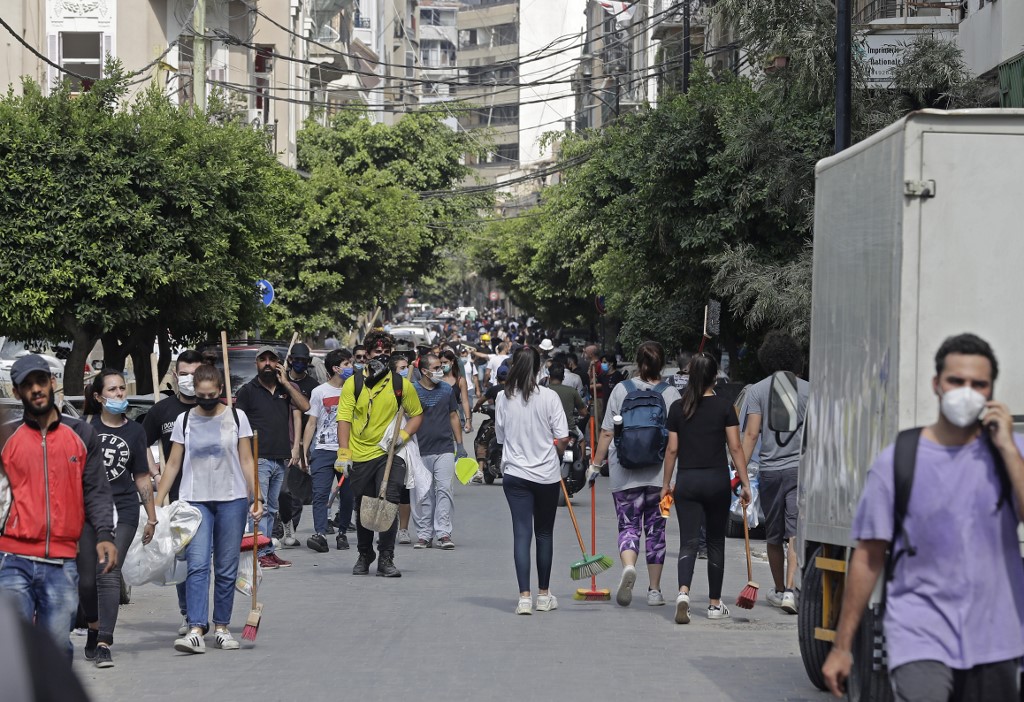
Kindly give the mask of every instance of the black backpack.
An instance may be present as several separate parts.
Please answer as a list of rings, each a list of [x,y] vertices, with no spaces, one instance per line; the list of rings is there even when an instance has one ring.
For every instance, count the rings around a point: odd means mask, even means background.
[[[392,370],[392,384],[396,400],[400,407],[402,403],[403,391],[403,378],[396,372]],[[358,372],[352,377],[355,384],[354,391],[354,401],[357,401],[362,391],[365,381],[365,376]]]
[[[900,558],[905,555],[913,557],[918,550],[910,542],[904,528],[904,521],[908,513],[909,500],[913,484],[919,442],[923,427],[918,427],[899,432],[895,443],[894,456],[894,527],[885,566],[885,579],[886,583],[892,580],[895,568]],[[994,445],[987,430],[983,430],[983,439],[992,453],[994,462],[1001,486],[1000,496],[996,505],[996,512],[1006,504],[1011,504],[1011,486],[1005,463],[1001,455]],[[897,550],[896,541],[902,535],[904,546]]]

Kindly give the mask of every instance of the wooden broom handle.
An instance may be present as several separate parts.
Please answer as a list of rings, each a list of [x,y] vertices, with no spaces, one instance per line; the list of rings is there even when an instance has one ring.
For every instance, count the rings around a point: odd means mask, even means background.
[[[747,519],[747,504],[740,498],[743,514],[743,520],[745,544],[746,558],[747,565],[748,581],[752,581],[752,570],[750,546],[749,535],[749,531]]]
[[[569,512],[571,517],[581,550],[583,553],[584,557],[587,555],[585,545],[582,538],[578,524],[564,480],[560,479],[559,481],[564,495]]]
[[[232,393],[228,355],[228,341],[226,331],[221,330],[221,336],[222,354],[224,369],[225,391],[229,409],[233,405],[232,398]]]
[[[257,609],[257,585],[256,585],[258,573],[258,548],[259,526],[258,520],[254,519],[253,542],[252,556],[253,558],[253,579],[251,585],[252,594],[251,596],[253,609]],[[253,459],[254,481],[254,493],[255,497],[254,504],[259,502],[261,498],[259,478],[258,477],[258,457],[259,453],[258,442],[258,431],[253,431]]]

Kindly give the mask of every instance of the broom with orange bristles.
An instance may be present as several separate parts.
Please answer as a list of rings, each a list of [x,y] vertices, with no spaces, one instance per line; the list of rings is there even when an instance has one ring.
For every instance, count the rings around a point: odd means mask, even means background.
[[[747,504],[741,500],[743,514],[743,520],[745,544],[748,578],[748,582],[737,598],[736,603],[737,606],[744,609],[752,609],[757,600],[759,585],[752,580],[752,568],[750,546],[748,522],[747,521]]]
[[[596,583],[596,575],[592,574],[590,588],[578,588],[573,596],[574,600],[581,601],[611,601],[611,591],[605,588],[598,589]],[[596,495],[595,480],[590,481],[591,495],[591,556],[597,555],[596,548]],[[589,424],[591,458],[596,450],[596,417],[592,414]],[[594,385],[596,397],[596,379]]]
[[[253,565],[253,574],[251,589],[252,608],[248,616],[242,635],[242,639],[255,642],[257,636],[264,604],[257,602],[257,586],[259,569],[258,558],[259,524],[257,520],[254,520],[253,529],[253,547],[252,551]],[[253,463],[254,467],[258,466],[258,432],[254,432],[253,441]],[[259,502],[261,498],[258,475],[254,479],[255,486],[254,490],[255,502]]]

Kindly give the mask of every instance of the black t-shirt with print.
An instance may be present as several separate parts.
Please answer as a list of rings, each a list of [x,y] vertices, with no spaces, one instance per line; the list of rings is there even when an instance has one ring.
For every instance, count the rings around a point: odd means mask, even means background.
[[[683,413],[683,404],[681,400],[674,402],[670,409],[667,424],[668,431],[678,433],[678,459],[677,466],[679,470],[690,469],[724,468],[728,466],[726,447],[726,427],[738,426],[739,422],[734,407],[727,397],[720,394],[702,397],[693,415],[688,420]]]
[[[135,480],[136,476],[149,474],[145,431],[137,422],[129,421],[119,427],[111,427],[104,424],[98,415],[90,421],[98,434],[99,444],[118,517],[118,523],[137,525],[139,520],[139,500]]]

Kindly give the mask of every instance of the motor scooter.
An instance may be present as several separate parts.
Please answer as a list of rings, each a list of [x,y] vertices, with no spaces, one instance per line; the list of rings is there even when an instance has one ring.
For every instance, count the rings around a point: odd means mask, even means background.
[[[481,424],[474,442],[475,454],[485,483],[489,485],[493,484],[495,480],[502,478],[502,446],[497,442],[494,424],[495,411],[493,406],[484,405],[479,411],[489,417]]]
[[[570,498],[577,493],[583,490],[586,486],[586,470],[589,463],[589,446],[585,446],[585,433],[581,432],[574,421],[570,426],[567,448],[562,456],[561,469],[561,475]],[[566,506],[565,493],[559,492],[559,506]]]

